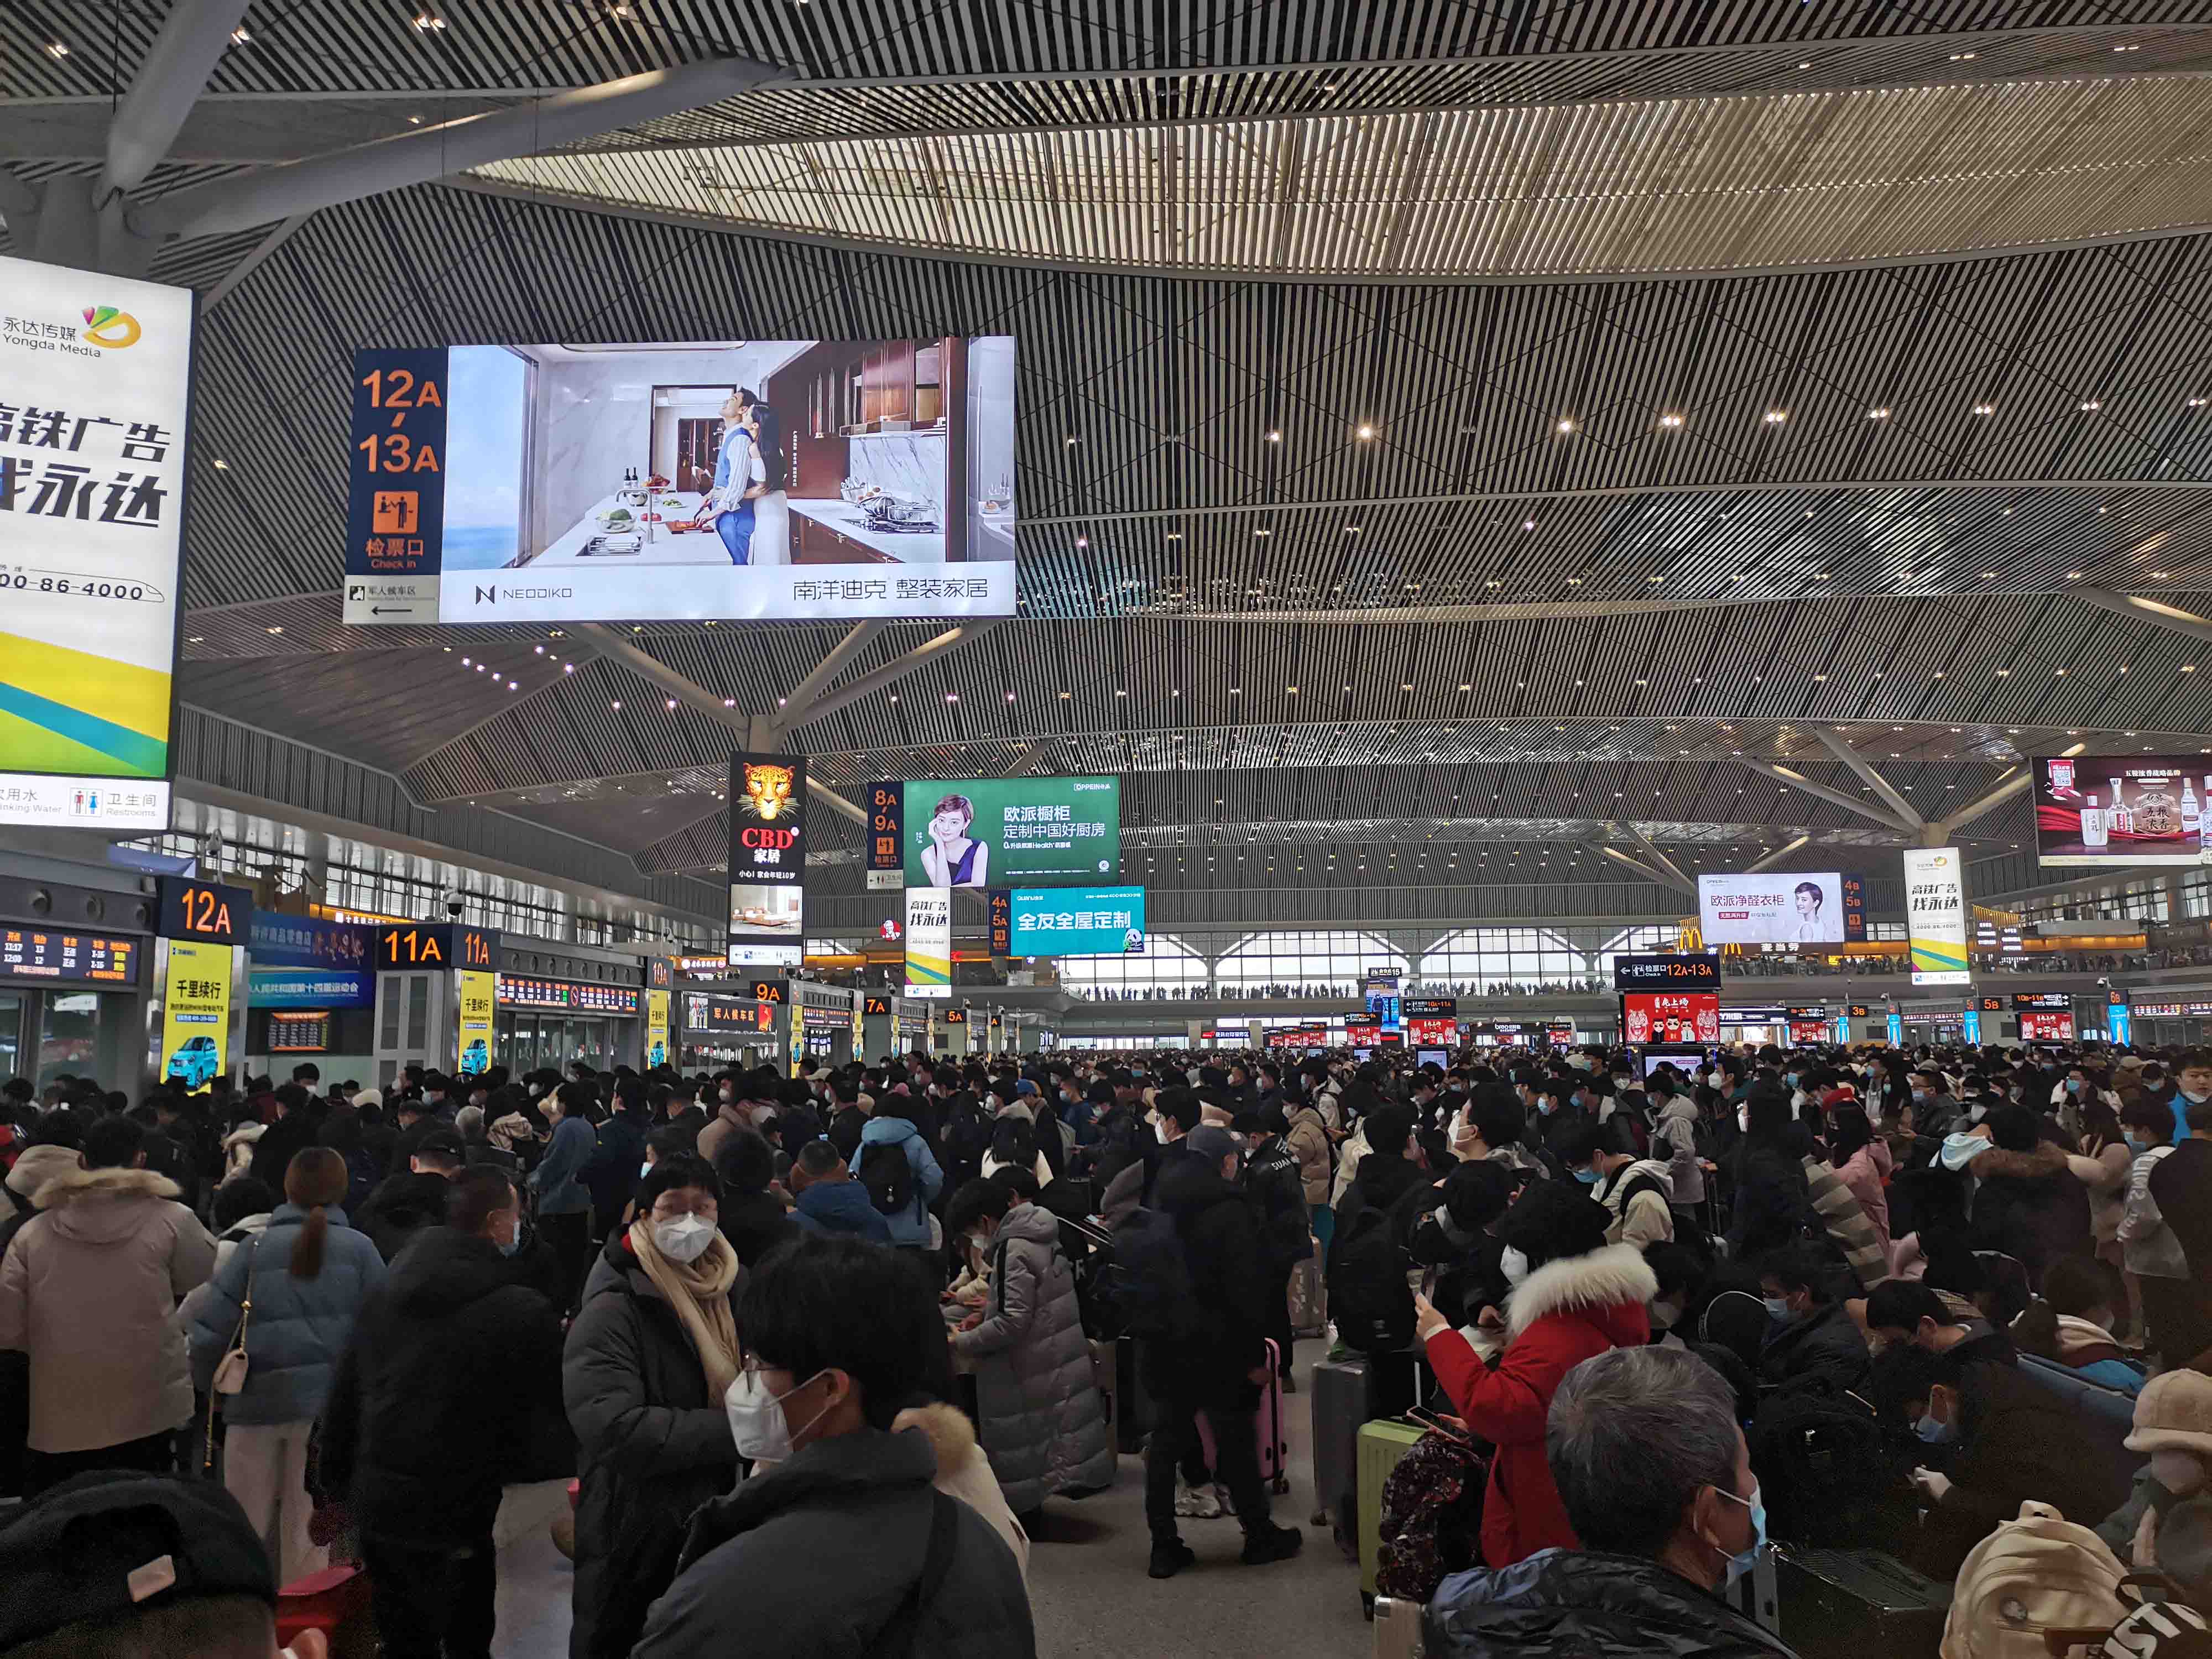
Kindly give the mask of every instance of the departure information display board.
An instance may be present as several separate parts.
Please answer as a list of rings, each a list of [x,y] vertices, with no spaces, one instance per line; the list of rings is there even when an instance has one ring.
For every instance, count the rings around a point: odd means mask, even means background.
[[[128,985],[137,983],[142,941],[60,930],[11,927],[0,930],[0,976],[27,977]]]

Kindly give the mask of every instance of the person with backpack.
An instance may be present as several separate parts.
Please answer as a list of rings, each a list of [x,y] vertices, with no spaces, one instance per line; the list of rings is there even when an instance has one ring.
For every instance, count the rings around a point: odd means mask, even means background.
[[[1546,1414],[1561,1381],[1577,1364],[1611,1347],[1645,1345],[1650,1334],[1648,1304],[1657,1292],[1657,1279],[1639,1251],[1629,1245],[1607,1245],[1604,1207],[1554,1182],[1534,1182],[1498,1224],[1505,1276],[1515,1286],[1505,1308],[1506,1346],[1494,1370],[1425,1297],[1414,1298],[1418,1335],[1438,1382],[1470,1430],[1497,1446],[1485,1493],[1482,1532],[1483,1559],[1491,1568],[1505,1568],[1546,1547],[1576,1547],[1576,1539],[1546,1462]]]
[[[757,1472],[696,1511],[686,1528],[674,1582],[653,1606],[631,1659],[719,1659],[735,1652],[785,1656],[863,1654],[910,1659],[1035,1659],[1036,1635],[1020,1565],[1006,1540],[977,1510],[938,1489],[939,1453],[926,1426],[899,1427],[902,1414],[928,1401],[946,1355],[944,1328],[927,1285],[905,1264],[912,1258],[849,1239],[810,1239],[773,1255],[750,1279],[738,1312],[745,1342],[742,1370],[724,1405],[725,1436]]]
[[[941,1283],[942,1262],[933,1249],[929,1208],[944,1188],[945,1174],[914,1121],[896,1114],[908,1104],[906,1097],[894,1095],[883,1101],[863,1130],[860,1145],[849,1164],[877,1211],[885,1218],[895,1246],[915,1252]]]
[[[1197,1559],[1177,1532],[1175,1506],[1177,1469],[1195,1444],[1195,1414],[1205,1412],[1212,1432],[1218,1476],[1228,1488],[1244,1536],[1242,1560],[1254,1565],[1289,1559],[1304,1543],[1298,1529],[1275,1525],[1259,1465],[1255,1415],[1261,1389],[1272,1380],[1266,1360],[1264,1304],[1270,1288],[1258,1218],[1239,1182],[1240,1150],[1230,1131],[1201,1125],[1163,1158],[1152,1207],[1139,1209],[1115,1235],[1116,1270],[1135,1282],[1127,1302],[1129,1330],[1139,1339],[1143,1379],[1158,1412],[1146,1455],[1146,1511],[1152,1541],[1148,1571],[1153,1578],[1169,1578]],[[1189,1091],[1170,1090],[1158,1097],[1161,1115],[1179,1123],[1196,1119],[1200,1109]]]
[[[1674,1241],[1674,1194],[1668,1164],[1654,1158],[1640,1158],[1632,1151],[1618,1149],[1619,1132],[1611,1122],[1585,1127],[1568,1138],[1562,1147],[1562,1160],[1571,1176],[1608,1211],[1607,1243],[1628,1243],[1639,1249]]]
[[[838,1154],[833,1142],[814,1142],[802,1151],[787,1177],[796,1203],[790,1219],[800,1231],[815,1236],[846,1234],[888,1246],[893,1243],[889,1220],[876,1206],[870,1194]]]

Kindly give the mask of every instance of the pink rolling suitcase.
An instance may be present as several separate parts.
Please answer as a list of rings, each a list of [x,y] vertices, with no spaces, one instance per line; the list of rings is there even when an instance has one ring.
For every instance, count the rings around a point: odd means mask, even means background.
[[[1271,1339],[1265,1345],[1270,1376],[1255,1417],[1260,1473],[1276,1495],[1289,1492],[1286,1468],[1289,1449],[1284,1430],[1279,1346]],[[1209,1467],[1217,1468],[1211,1423],[1202,1411],[1196,1416],[1201,1448]]]

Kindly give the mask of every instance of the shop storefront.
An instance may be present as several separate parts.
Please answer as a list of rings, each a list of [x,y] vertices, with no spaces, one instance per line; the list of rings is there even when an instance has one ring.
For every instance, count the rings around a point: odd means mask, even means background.
[[[538,1068],[560,1068],[579,1060],[597,1070],[608,1070],[618,1063],[640,1064],[641,996],[640,988],[538,978],[501,973],[498,982],[494,1048],[494,1061],[516,1074]]]
[[[677,993],[675,1006],[679,1067],[686,1071],[719,1070],[726,1066],[747,1067],[775,1061],[780,1006],[725,993],[685,990]]]

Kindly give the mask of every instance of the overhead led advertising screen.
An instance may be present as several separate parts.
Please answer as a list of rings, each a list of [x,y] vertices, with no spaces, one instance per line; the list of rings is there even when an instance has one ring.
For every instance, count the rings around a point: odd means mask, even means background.
[[[731,762],[728,963],[734,966],[799,966],[804,952],[805,763],[802,757],[737,753]]]
[[[1908,942],[1914,985],[1966,986],[1972,982],[1967,941],[1967,913],[1960,854],[1956,848],[1905,849],[1903,857],[1908,912]]]
[[[799,340],[471,346],[356,354],[344,620],[360,624],[722,618],[848,618],[1012,615],[1015,609],[1014,339],[996,336],[869,341]]]
[[[2206,861],[2207,816],[2212,816],[2212,757],[2099,757],[2084,755],[2034,760],[2037,841],[2040,864],[2057,866],[2196,866]]]
[[[1863,884],[1857,877],[1833,872],[1700,874],[1698,878],[1701,931],[1707,945],[1782,945],[1858,943],[1866,940]]]
[[[185,506],[185,456],[196,301],[191,290],[0,257],[0,823],[158,830],[169,827],[172,732]]]
[[[1111,776],[988,779],[951,781],[908,781],[902,785],[902,839],[904,881],[908,888],[1066,885],[1091,883],[1119,874],[1120,780]]]
[[[1023,957],[1063,957],[1142,954],[1146,948],[1145,890],[1141,886],[1083,889],[1013,890],[1005,894],[1007,949],[997,953]],[[999,894],[992,894],[994,930]]]

